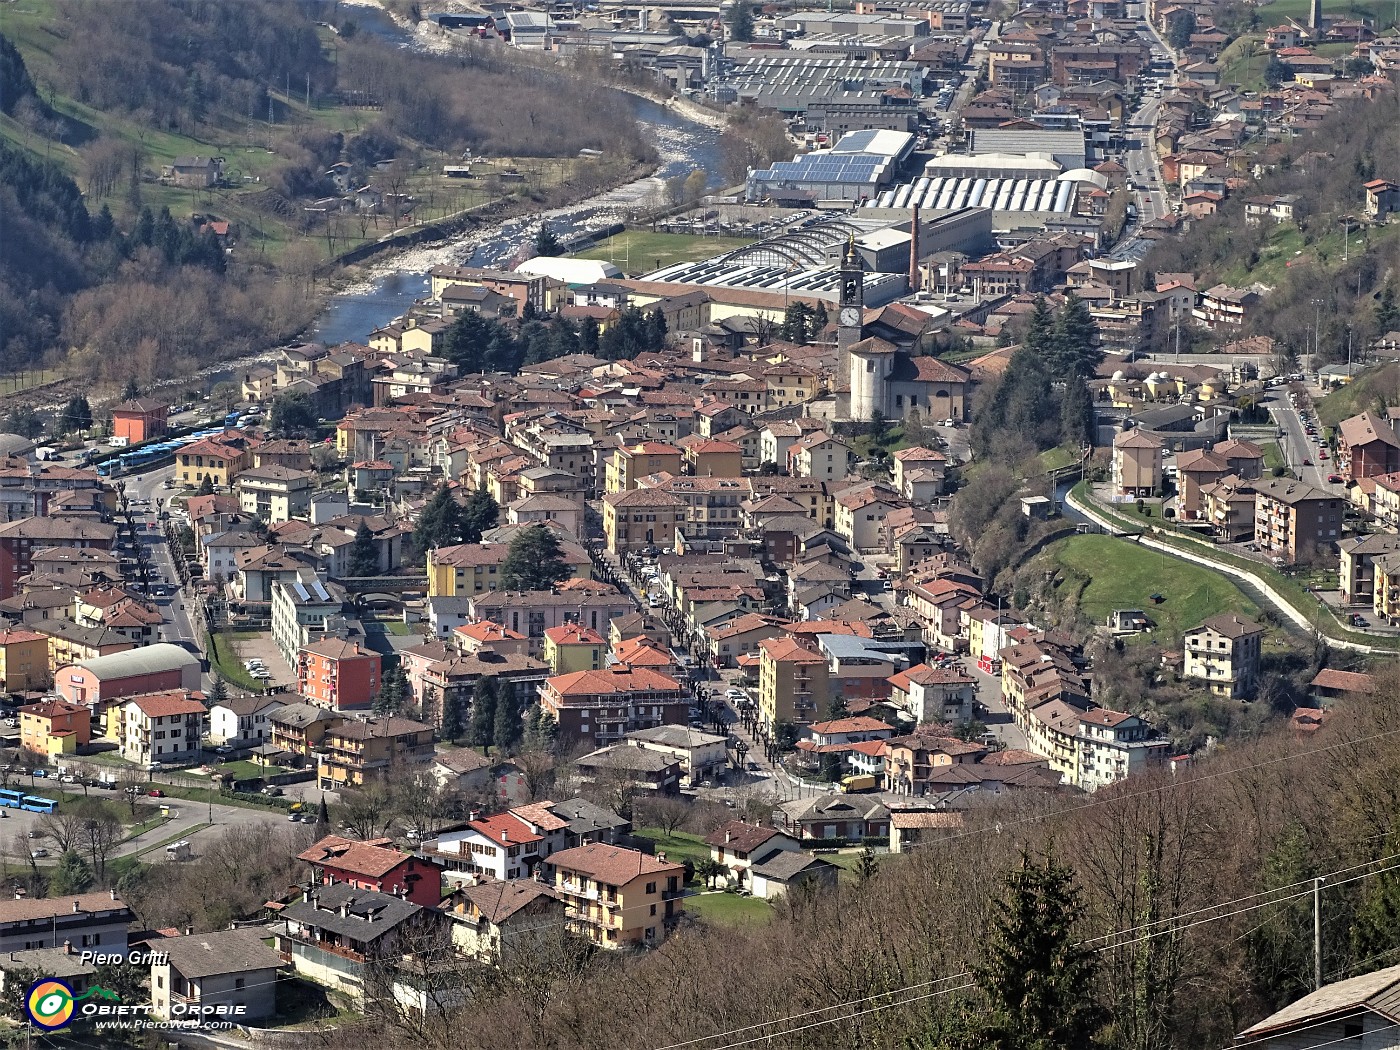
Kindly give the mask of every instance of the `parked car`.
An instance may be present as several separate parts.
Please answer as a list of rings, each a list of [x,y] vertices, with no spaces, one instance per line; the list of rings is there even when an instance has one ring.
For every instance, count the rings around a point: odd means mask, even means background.
[[[1333,473],[1328,475],[1327,482],[1337,484],[1344,482],[1341,474]]]
[[[166,793],[161,788],[152,788],[147,793],[148,797],[158,798],[162,798],[166,797]]]
[[[281,796],[285,793],[282,788],[275,785],[268,785],[263,790],[263,794],[270,796]]]
[[[1313,461],[1309,458],[1305,458],[1302,462],[1302,466],[1313,466]]]
[[[31,856],[36,859],[45,858],[49,856],[49,852],[46,848],[40,847],[31,851]]]

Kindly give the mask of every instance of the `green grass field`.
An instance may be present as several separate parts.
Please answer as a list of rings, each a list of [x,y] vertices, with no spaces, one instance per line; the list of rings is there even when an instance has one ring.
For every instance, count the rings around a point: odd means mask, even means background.
[[[628,230],[593,245],[575,254],[579,258],[612,262],[628,274],[642,274],[677,263],[699,261],[751,243],[751,239],[724,237],[711,237],[632,230]]]
[[[1338,3],[1334,0],[1325,7],[1325,15],[1330,20],[1362,18],[1370,18],[1382,32],[1394,22],[1396,15],[1394,0],[1350,0],[1346,3]],[[1306,24],[1310,7],[1309,0],[1278,0],[1259,9],[1262,24],[1266,26],[1278,24],[1287,17],[1292,17]]]
[[[1050,547],[1059,565],[1085,581],[1079,604],[1088,619],[1101,624],[1114,609],[1143,609],[1157,624],[1156,639],[1167,645],[1175,644],[1182,632],[1211,616],[1230,610],[1254,618],[1260,611],[1233,583],[1218,573],[1142,547],[1130,541],[1106,536],[1087,535],[1070,537]],[[1154,604],[1149,597],[1155,593],[1165,597],[1161,604]]]
[[[683,863],[688,860],[693,863],[709,858],[710,854],[709,847],[705,845],[701,836],[683,832],[668,833],[658,828],[643,828],[636,831],[636,836],[653,842],[658,852],[665,852],[669,861]]]
[[[724,927],[739,927],[765,925],[772,921],[774,913],[770,904],[764,900],[727,893],[709,893],[684,897],[684,908],[687,913],[713,925]]]
[[[1342,421],[1372,406],[1372,402],[1378,399],[1387,401],[1400,391],[1400,365],[1388,364],[1347,385],[1340,387],[1316,402],[1317,416],[1324,426],[1335,426]]]
[[[1277,442],[1268,442],[1263,447],[1265,469],[1271,472],[1278,467],[1287,467],[1280,447]]]

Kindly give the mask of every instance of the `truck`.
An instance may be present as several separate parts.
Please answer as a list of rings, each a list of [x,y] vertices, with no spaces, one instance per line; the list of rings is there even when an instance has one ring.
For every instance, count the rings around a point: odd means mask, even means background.
[[[849,775],[841,779],[841,789],[843,793],[858,793],[876,790],[878,783],[878,778],[871,774],[862,774],[858,775]]]

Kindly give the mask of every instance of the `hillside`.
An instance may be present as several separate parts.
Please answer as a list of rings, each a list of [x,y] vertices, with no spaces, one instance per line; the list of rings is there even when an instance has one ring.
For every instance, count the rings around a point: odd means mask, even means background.
[[[605,85],[495,47],[445,57],[414,53],[357,27],[354,7],[266,0],[212,5],[181,0],[120,4],[30,0],[6,7],[0,56],[0,147],[49,164],[76,186],[91,218],[109,212],[114,235],[100,249],[49,230],[35,251],[12,251],[0,280],[0,319],[7,320],[0,370],[14,372],[44,360],[99,378],[160,378],[286,339],[310,321],[321,295],[315,271],[340,254],[408,223],[424,223],[473,209],[520,211],[560,202],[622,181],[654,155],[638,135],[627,99]],[[132,248],[141,231],[167,212],[183,237],[215,222],[228,262],[215,286],[204,273],[182,282],[153,277],[186,264],[167,251],[164,267]],[[219,158],[223,172],[208,186],[170,173],[176,157]],[[471,150],[474,179],[448,179],[441,171]],[[371,188],[357,209],[341,210],[341,197],[364,185]],[[602,159],[579,160],[581,148],[606,150]],[[69,265],[27,266],[43,258],[67,260]],[[136,281],[134,295],[108,289]]]
[[[1313,353],[1314,330],[1319,334],[1316,364],[1346,360],[1348,331],[1355,347],[1365,346],[1388,321],[1379,309],[1383,290],[1395,292],[1400,281],[1392,262],[1400,245],[1400,228],[1365,223],[1363,183],[1385,173],[1386,160],[1400,152],[1400,126],[1394,121],[1394,97],[1367,101],[1339,102],[1317,128],[1285,142],[1253,146],[1249,157],[1259,174],[1254,185],[1232,192],[1216,215],[1192,222],[1189,236],[1161,239],[1144,263],[1150,272],[1194,272],[1202,289],[1219,282],[1240,286],[1259,283],[1271,289],[1245,332],[1270,335],[1293,354]],[[1249,225],[1244,220],[1245,201],[1258,194],[1297,194],[1297,224]]]

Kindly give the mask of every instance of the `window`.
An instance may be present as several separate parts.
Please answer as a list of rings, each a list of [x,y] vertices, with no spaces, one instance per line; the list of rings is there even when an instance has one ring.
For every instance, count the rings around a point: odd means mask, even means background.
[[[657,889],[657,883],[653,882],[646,883],[645,893],[649,895],[655,893]]]
[[[240,990],[246,988],[246,979],[241,977],[235,979],[235,989]]]
[[[653,917],[657,914],[657,904],[651,904],[650,907],[649,915]]]

